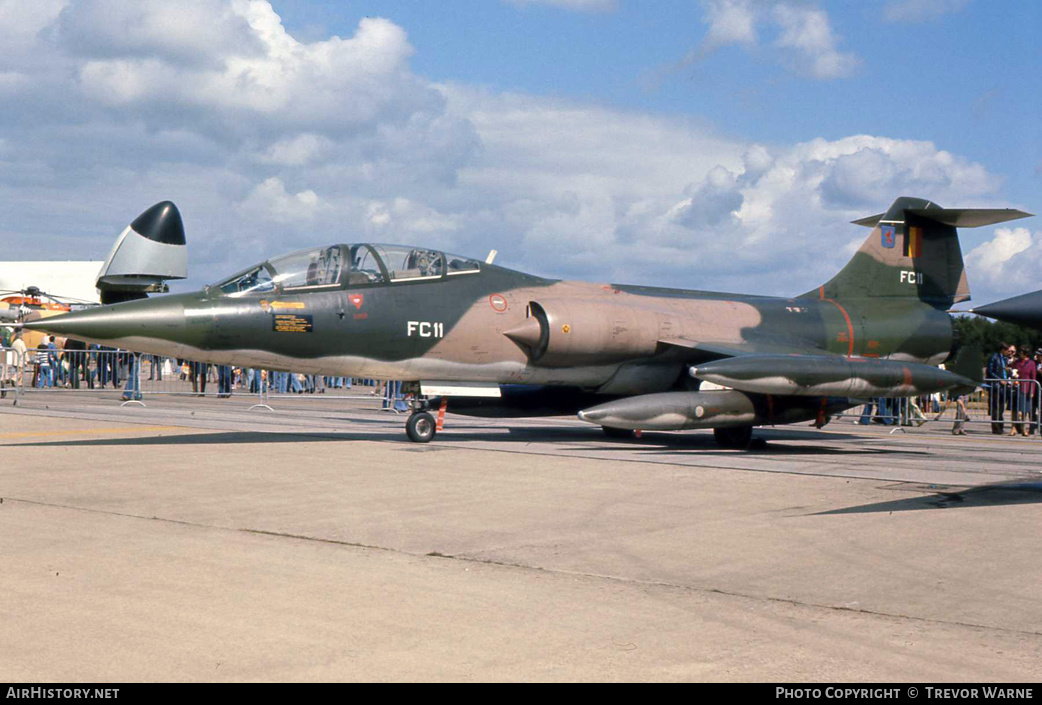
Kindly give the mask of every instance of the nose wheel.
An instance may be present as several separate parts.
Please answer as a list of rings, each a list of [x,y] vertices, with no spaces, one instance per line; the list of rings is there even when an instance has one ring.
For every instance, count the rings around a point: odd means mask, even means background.
[[[412,414],[409,418],[406,424],[406,432],[409,439],[414,442],[419,443],[427,443],[431,441],[436,434],[437,426],[435,419],[431,414],[425,411],[419,411]]]

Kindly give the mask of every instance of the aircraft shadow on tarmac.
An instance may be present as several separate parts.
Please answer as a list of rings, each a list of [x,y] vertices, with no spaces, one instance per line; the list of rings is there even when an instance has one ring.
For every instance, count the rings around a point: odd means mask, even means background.
[[[520,443],[577,443],[575,450],[629,453],[661,456],[686,451],[696,452],[701,455],[732,455],[740,451],[719,448],[711,433],[649,433],[638,439],[607,441],[598,429],[583,427],[524,427],[480,426],[446,431],[430,445],[418,445],[406,442],[398,426],[388,426],[384,420],[368,421],[385,427],[378,430],[374,428],[358,432],[334,430],[238,431],[140,436],[136,437],[44,441],[6,444],[10,447],[98,447],[293,443],[324,441],[385,441],[400,442],[404,449],[419,451],[451,448],[453,444],[464,445],[475,442]],[[834,446],[779,444],[769,441],[820,441],[826,438],[831,441],[855,441],[864,438],[856,435],[832,433],[825,437],[814,431],[772,429],[756,433],[748,454],[799,456],[803,455],[928,454],[924,451],[868,447],[857,445],[839,448]]]
[[[1042,480],[1010,481],[973,487],[967,489],[908,498],[816,513],[811,516],[912,511],[919,510],[1003,506],[1042,503]]]
[[[374,440],[371,434],[363,433],[317,432],[281,433],[242,431],[184,434],[122,438],[106,438],[78,440],[47,441],[27,443],[7,444],[6,447],[99,447],[144,446],[246,444],[265,444],[333,441],[351,441]]]
[[[606,441],[599,430],[530,427],[510,429],[509,442],[574,442],[582,444],[582,449],[600,452],[609,451],[622,451],[646,454],[671,454],[682,451],[695,451],[702,455],[732,455],[739,451],[721,448],[710,432],[680,433],[658,432],[644,434],[641,438]],[[823,440],[834,441],[863,441],[864,436],[839,433],[822,434],[816,431],[771,429],[755,432],[751,446],[745,453],[775,455],[864,455],[869,454],[928,455],[928,451],[850,445],[843,447],[817,445]],[[470,434],[463,432],[444,436],[445,441],[502,440],[494,436]],[[777,444],[770,441],[813,441],[815,445]]]

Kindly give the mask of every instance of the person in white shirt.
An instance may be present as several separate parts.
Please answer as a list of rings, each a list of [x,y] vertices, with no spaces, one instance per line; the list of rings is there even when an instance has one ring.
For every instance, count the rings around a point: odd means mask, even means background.
[[[12,386],[22,386],[22,373],[25,362],[27,349],[23,337],[22,331],[20,330],[15,333],[15,337],[8,354],[8,380]]]

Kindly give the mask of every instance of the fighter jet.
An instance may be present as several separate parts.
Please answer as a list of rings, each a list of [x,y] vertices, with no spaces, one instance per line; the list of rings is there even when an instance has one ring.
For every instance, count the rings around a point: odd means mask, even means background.
[[[359,243],[320,246],[268,259],[194,292],[133,301],[63,315],[25,326],[136,351],[221,364],[328,375],[403,380],[415,399],[406,430],[412,441],[429,442],[439,427],[430,410],[503,416],[573,413],[617,437],[641,429],[676,430],[710,428],[724,447],[748,447],[753,427],[811,421],[821,427],[836,413],[872,397],[912,396],[975,383],[980,376],[980,359],[955,371],[935,367],[952,355],[953,329],[947,308],[970,297],[956,227],[975,227],[1029,216],[1017,210],[946,209],[923,199],[900,197],[884,213],[854,222],[872,230],[850,262],[827,283],[791,298],[548,279],[424,247]],[[149,219],[150,235],[154,241],[184,240],[164,231],[182,226],[175,207]]]

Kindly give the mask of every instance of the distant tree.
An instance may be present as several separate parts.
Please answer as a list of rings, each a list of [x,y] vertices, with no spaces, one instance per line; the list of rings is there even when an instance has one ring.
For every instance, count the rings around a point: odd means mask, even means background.
[[[1000,343],[1005,342],[1019,347],[1027,343],[1033,350],[1042,347],[1042,331],[972,315],[955,315],[953,319],[953,328],[960,345],[978,343],[982,349],[984,360],[999,348]]]

